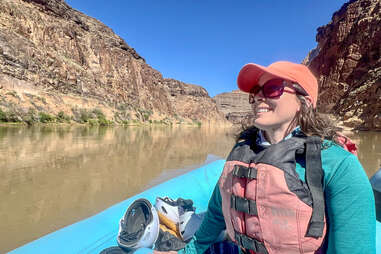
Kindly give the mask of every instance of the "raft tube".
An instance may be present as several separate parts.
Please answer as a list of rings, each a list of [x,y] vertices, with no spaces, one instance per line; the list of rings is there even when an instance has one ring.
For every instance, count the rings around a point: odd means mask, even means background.
[[[115,205],[93,216],[56,231],[9,252],[9,254],[35,254],[49,253],[72,254],[98,254],[105,249],[117,245],[118,224],[120,219],[133,201],[139,198],[146,198],[153,204],[157,196],[168,196],[174,199],[180,197],[193,200],[198,213],[206,211],[209,199],[221,173],[225,162],[224,160],[218,160],[209,164],[180,176],[178,176],[168,181],[147,190]],[[376,248],[376,254],[381,254],[381,222],[376,222],[377,239]],[[376,186],[376,191],[381,184],[381,169],[376,174],[378,180],[371,180],[377,183],[371,185]],[[144,248],[134,252],[137,254],[153,253],[151,249]],[[381,209],[380,203],[378,204],[379,211]]]

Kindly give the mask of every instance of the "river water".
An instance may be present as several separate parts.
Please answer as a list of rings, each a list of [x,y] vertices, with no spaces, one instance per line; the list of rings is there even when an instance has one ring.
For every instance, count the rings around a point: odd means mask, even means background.
[[[0,130],[0,242],[0,253],[8,251],[51,232],[97,213],[110,206],[165,180],[195,168],[213,159],[226,157],[234,143],[234,132],[230,129],[184,126],[174,127],[163,126],[143,127],[117,127],[109,128],[77,126],[40,126],[36,127],[2,126]],[[369,177],[376,171],[381,163],[381,132],[360,132],[350,137],[359,145],[359,157]]]

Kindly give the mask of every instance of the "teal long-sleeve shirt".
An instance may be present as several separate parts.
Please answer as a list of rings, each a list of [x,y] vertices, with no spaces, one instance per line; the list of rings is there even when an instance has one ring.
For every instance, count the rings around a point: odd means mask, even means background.
[[[324,174],[324,181],[323,185],[325,197],[326,209],[328,225],[326,254],[332,254],[350,253],[354,254],[361,253],[373,254],[376,252],[375,206],[373,194],[369,181],[357,157],[335,144],[329,142],[329,147],[322,150],[321,155]],[[222,212],[222,198],[217,184],[208,205],[208,209],[203,222],[191,241],[186,245],[185,249],[179,251],[179,253],[193,254],[194,253],[203,253],[210,245],[214,243],[220,232],[226,228],[224,218]],[[305,170],[302,163],[296,163],[296,170],[301,180],[304,181]]]

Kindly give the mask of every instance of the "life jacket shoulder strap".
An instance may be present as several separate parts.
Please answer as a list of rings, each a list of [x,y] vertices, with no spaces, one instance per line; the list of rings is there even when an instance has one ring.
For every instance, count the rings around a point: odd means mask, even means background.
[[[321,137],[311,136],[307,137],[306,144],[306,169],[305,174],[306,182],[310,190],[313,202],[312,205],[313,210],[308,229],[306,236],[317,238],[321,237],[323,235],[324,225],[325,204],[324,200],[323,183],[324,173],[322,169],[321,156],[321,148],[322,142],[320,138]]]

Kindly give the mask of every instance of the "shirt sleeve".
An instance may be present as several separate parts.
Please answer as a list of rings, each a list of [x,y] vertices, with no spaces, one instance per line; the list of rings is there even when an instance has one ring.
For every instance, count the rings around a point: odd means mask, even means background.
[[[351,154],[346,157],[339,165],[326,184],[325,195],[328,220],[328,239],[327,254],[358,253],[367,253],[372,254],[376,253],[375,246],[376,237],[375,210],[375,206],[373,192],[371,186],[363,168],[357,158]]]
[[[202,223],[190,242],[185,246],[187,247],[177,252],[183,254],[204,253],[219,237],[222,232],[226,228],[224,219],[222,211],[222,200],[218,184],[217,184],[210,199],[206,213]]]

